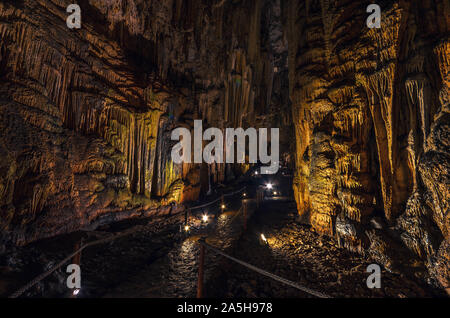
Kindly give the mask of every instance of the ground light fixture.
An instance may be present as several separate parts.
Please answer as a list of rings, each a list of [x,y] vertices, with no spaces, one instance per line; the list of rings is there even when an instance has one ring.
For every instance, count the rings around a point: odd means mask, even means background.
[[[267,240],[264,234],[261,234],[261,239],[265,242],[267,243]]]

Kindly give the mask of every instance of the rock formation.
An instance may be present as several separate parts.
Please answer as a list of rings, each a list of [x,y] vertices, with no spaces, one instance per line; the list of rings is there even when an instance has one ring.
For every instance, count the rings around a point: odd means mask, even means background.
[[[245,172],[248,165],[212,164],[176,164],[172,162],[170,132],[177,127],[193,128],[194,119],[203,119],[203,127],[280,127],[282,156],[295,158],[294,192],[300,218],[319,233],[334,237],[343,247],[370,255],[393,272],[402,266],[413,267],[416,261],[425,266],[442,288],[450,287],[449,218],[449,123],[449,4],[447,0],[377,1],[382,10],[381,29],[366,27],[368,1],[334,0],[244,0],[240,1],[224,0],[79,0],[82,16],[82,28],[70,30],[66,24],[68,0],[1,0],[0,7],[0,244],[25,244],[34,240],[141,214],[172,213],[183,202],[196,200],[211,189],[212,185],[225,182]]]
[[[296,138],[296,174],[294,188],[299,214],[319,232],[333,236],[348,248],[355,250],[367,250],[388,267],[395,267],[390,256],[395,255],[395,242],[413,252],[431,267],[438,263],[441,268],[439,279],[445,287],[449,287],[448,267],[449,215],[449,73],[448,57],[450,50],[448,35],[450,9],[447,1],[377,1],[382,9],[382,28],[367,28],[366,23],[368,1],[322,1],[290,1],[286,5],[289,46],[289,78]]]
[[[193,128],[193,119],[203,119],[205,127],[279,127],[278,122],[290,125],[287,83],[274,73],[274,66],[286,70],[287,46],[283,43],[280,4],[249,1],[245,3],[220,2],[207,4],[197,1],[90,0],[79,1],[83,26],[79,29],[68,29],[66,8],[72,1],[54,0],[24,0],[0,2],[0,74],[1,78],[0,145],[1,153],[0,194],[2,241],[23,244],[36,239],[76,230],[102,221],[110,221],[143,213],[149,214],[178,209],[170,204],[195,200],[213,184],[226,181],[245,171],[245,167],[221,164],[211,165],[188,164],[178,165],[171,161],[170,151],[175,142],[170,139],[172,129],[179,126]],[[285,110],[284,115],[272,110],[281,107]],[[272,94],[273,85],[280,87]],[[268,23],[269,18],[277,23]]]

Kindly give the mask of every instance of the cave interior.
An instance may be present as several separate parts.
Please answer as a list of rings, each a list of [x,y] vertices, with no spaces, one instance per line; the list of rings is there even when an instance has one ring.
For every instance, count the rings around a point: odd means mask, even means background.
[[[7,296],[84,244],[112,235],[131,234],[112,243],[86,249],[75,258],[86,274],[84,296],[195,297],[197,239],[207,236],[207,243],[291,280],[316,287],[335,297],[430,297],[450,295],[450,44],[449,40],[450,4],[448,0],[376,0],[380,10],[380,26],[368,27],[371,14],[367,9],[373,1],[317,0],[77,0],[78,10],[68,10],[71,0],[0,0],[0,296]],[[178,141],[172,138],[172,131],[181,128],[193,134],[196,122],[201,122],[203,130],[254,129],[259,133],[259,159],[251,161],[250,150],[257,141],[246,143],[243,163],[233,155],[233,162],[175,161],[172,152]],[[215,297],[302,297],[306,294],[274,286],[261,278],[254,278],[254,284],[238,283],[251,275],[216,258],[204,294]],[[67,296],[65,267],[23,293],[27,297]],[[267,156],[277,144],[276,174],[257,173],[267,164],[261,160],[261,130],[268,128]],[[367,264],[379,264],[384,275],[382,288],[366,288]],[[162,283],[157,279],[172,265],[175,283],[144,291],[138,272],[148,272],[145,286]],[[204,150],[209,141],[196,140]],[[215,201],[216,206],[194,208]],[[71,26],[80,14],[80,26]],[[272,129],[278,127],[279,135],[275,138]]]

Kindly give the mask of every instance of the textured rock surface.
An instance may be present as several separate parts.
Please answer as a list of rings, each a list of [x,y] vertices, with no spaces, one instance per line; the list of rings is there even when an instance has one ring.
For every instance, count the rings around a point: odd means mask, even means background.
[[[296,176],[294,187],[299,214],[319,232],[334,236],[344,245],[353,250],[367,249],[381,259],[387,267],[397,253],[394,242],[406,247],[427,263],[435,256],[448,265],[448,249],[438,247],[448,244],[449,236],[449,100],[449,9],[447,1],[377,1],[382,9],[382,24],[380,29],[370,29],[365,26],[369,1],[322,1],[289,1],[286,6],[289,53],[290,87],[296,136]],[[448,269],[441,271],[441,281],[448,281]],[[381,222],[373,221],[374,217],[380,218]],[[375,224],[377,229],[369,230]]]
[[[279,0],[271,3],[249,1],[237,3],[227,1],[206,3],[199,1],[89,0],[79,1],[82,15],[82,29],[70,30],[66,25],[66,8],[72,1],[56,0],[24,0],[0,2],[0,107],[0,158],[0,195],[2,240],[22,244],[39,238],[72,231],[97,221],[100,217],[113,219],[157,211],[160,206],[197,199],[201,193],[206,193],[211,185],[239,175],[246,167],[218,165],[173,164],[170,157],[170,131],[177,126],[192,128],[194,119],[203,119],[203,126],[226,127],[270,127],[289,126],[291,122],[288,99],[286,69],[287,45],[283,42]]]
[[[81,0],[82,29],[70,31],[65,24],[68,0],[2,0],[0,6],[0,246],[7,242],[21,244],[99,223],[142,214],[167,214],[178,208],[175,204],[197,199],[215,184],[222,183],[244,172],[248,167],[244,165],[174,164],[170,158],[170,130],[179,126],[192,128],[194,119],[203,119],[203,127],[281,127],[282,158],[295,155],[295,196],[299,216],[319,233],[335,237],[340,246],[371,255],[389,270],[427,266],[435,281],[445,288],[449,289],[449,169],[450,146],[449,133],[449,5],[447,0],[377,1],[382,9],[382,29],[366,28],[368,1],[335,0],[215,1],[159,0]]]

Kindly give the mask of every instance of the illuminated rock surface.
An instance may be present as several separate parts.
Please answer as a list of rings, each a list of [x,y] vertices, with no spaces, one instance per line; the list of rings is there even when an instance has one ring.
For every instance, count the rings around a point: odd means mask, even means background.
[[[0,5],[1,86],[0,185],[1,225],[3,241],[21,244],[40,238],[72,231],[90,225],[101,217],[113,220],[158,210],[160,206],[194,200],[209,189],[209,184],[218,184],[243,171],[239,166],[185,164],[181,166],[171,162],[170,151],[175,142],[170,140],[170,133],[174,127],[193,127],[193,119],[204,119],[203,127],[255,127],[264,127],[290,123],[287,84],[277,77],[279,90],[272,94],[271,90],[275,77],[272,66],[273,56],[266,52],[267,43],[262,43],[261,36],[270,30],[261,30],[262,8],[259,4],[208,6],[196,1],[127,1],[81,1],[82,29],[69,30],[65,22],[67,15],[64,10],[71,1],[3,1]],[[273,107],[278,110],[282,103],[286,112],[271,116]],[[278,17],[268,14],[267,19],[279,19],[279,6]],[[241,22],[250,18],[251,24]],[[281,89],[284,83],[286,95]],[[278,21],[279,34],[282,26]]]
[[[446,0],[377,1],[382,8],[382,29],[366,28],[368,1],[336,0],[278,1],[78,0],[82,10],[82,29],[68,30],[66,23],[68,0],[3,0],[0,4],[0,246],[3,251],[9,244],[22,245],[33,241],[136,216],[166,215],[182,210],[181,204],[201,198],[213,187],[231,180],[249,169],[244,165],[174,164],[170,157],[172,129],[178,127],[192,128],[195,119],[203,119],[203,127],[281,127],[281,155],[294,170],[293,189],[300,221],[309,224],[317,232],[331,237],[341,247],[370,256],[389,270],[395,271],[414,267],[427,268],[435,284],[450,289],[450,224],[449,207],[450,185],[449,8]]]
[[[449,161],[449,66],[448,57],[450,50],[448,35],[450,9],[447,1],[378,1],[383,13],[381,29],[370,29],[363,25],[368,14],[364,11],[370,2],[360,1],[290,1],[288,5],[289,74],[296,138],[296,169],[294,187],[299,214],[320,233],[334,236],[343,245],[352,250],[368,250],[389,268],[398,252],[395,247],[412,251],[430,266],[434,266],[433,256],[439,258],[442,277],[448,286],[448,249],[442,248],[449,241]]]

